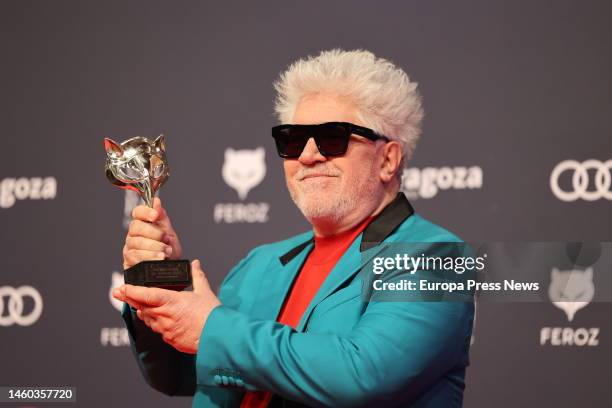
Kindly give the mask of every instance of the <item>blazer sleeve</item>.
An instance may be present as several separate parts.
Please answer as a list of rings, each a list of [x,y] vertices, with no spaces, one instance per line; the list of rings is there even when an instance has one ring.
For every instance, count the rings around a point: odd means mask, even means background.
[[[204,385],[216,385],[213,375],[221,369],[239,373],[246,390],[266,390],[295,401],[314,406],[357,406],[378,405],[393,401],[409,401],[437,381],[457,364],[465,364],[473,316],[473,304],[469,302],[370,302],[357,325],[345,336],[326,333],[298,332],[288,326],[272,321],[254,319],[223,304],[213,309],[202,331],[196,362],[197,382]]]
[[[145,381],[153,388],[167,395],[173,395],[192,396],[195,391],[195,356],[180,352],[168,344],[164,342],[160,335],[154,332],[139,319],[129,305],[125,304],[122,311],[122,315],[129,333],[131,348]]]
[[[180,352],[165,342],[159,334],[154,332],[140,320],[130,306],[125,303],[122,312],[122,317],[126,325],[130,339],[131,348],[145,381],[154,389],[167,395],[190,396],[194,394],[196,386],[195,355]],[[235,266],[228,274],[222,286],[222,292],[228,293],[233,286],[227,282],[236,283],[236,275],[254,252],[253,250],[249,255]]]

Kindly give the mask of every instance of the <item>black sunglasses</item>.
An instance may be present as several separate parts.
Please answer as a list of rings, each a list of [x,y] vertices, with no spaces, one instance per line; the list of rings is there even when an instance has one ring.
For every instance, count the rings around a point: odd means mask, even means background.
[[[321,124],[307,125],[283,124],[272,128],[272,135],[275,140],[279,156],[286,159],[294,159],[300,156],[307,143],[310,138],[314,138],[317,147],[320,153],[325,157],[342,155],[346,153],[348,146],[349,140],[352,134],[362,136],[372,141],[381,140],[381,139],[387,142],[391,141],[385,136],[379,135],[371,129],[353,124],[348,122],[329,122]]]

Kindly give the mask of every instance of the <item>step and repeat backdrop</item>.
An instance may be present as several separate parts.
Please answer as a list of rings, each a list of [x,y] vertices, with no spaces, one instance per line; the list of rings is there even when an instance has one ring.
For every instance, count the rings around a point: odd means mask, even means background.
[[[155,137],[165,134],[171,176],[159,194],[182,240],[186,258],[200,258],[215,288],[227,273],[251,248],[308,230],[309,226],[289,198],[269,130],[274,124],[272,81],[294,60],[330,48],[367,49],[400,65],[420,85],[426,113],[423,136],[401,184],[417,212],[470,241],[612,241],[612,4],[605,2],[583,1],[391,1],[280,2],[8,1],[0,3],[0,113],[2,155],[0,172],[0,386],[75,386],[78,406],[95,407],[122,406],[189,407],[191,399],[166,397],[146,385],[137,368],[119,312],[121,304],[109,296],[112,288],[122,283],[121,253],[131,210],[139,198],[113,186],[105,179],[103,138]],[[597,275],[612,273],[610,269],[589,274],[584,289],[594,291],[590,301],[571,306],[546,301],[525,303],[495,302],[478,304],[464,406],[468,407],[608,407],[612,398],[610,370],[612,359],[610,304],[597,298]]]

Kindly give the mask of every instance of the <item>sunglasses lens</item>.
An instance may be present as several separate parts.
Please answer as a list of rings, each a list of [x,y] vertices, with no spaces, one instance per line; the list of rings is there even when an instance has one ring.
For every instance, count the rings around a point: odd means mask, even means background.
[[[319,127],[315,138],[320,151],[325,156],[330,156],[341,155],[346,153],[350,136],[350,130],[341,125],[335,124],[327,124]]]
[[[308,140],[308,134],[306,129],[292,127],[290,128],[276,128],[273,133],[279,155],[284,158],[298,158],[301,154]]]
[[[302,153],[309,139],[314,136],[317,147],[323,156],[336,156],[346,153],[350,136],[350,129],[340,124],[330,124],[319,125],[300,125],[280,126],[273,128],[273,135],[279,155],[284,158],[298,158]]]

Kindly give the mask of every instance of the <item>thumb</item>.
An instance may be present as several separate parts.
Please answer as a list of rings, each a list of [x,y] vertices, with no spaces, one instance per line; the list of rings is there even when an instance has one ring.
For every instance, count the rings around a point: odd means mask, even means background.
[[[153,208],[157,210],[158,210],[163,207],[162,206],[161,199],[157,196],[155,196],[154,199],[153,204]]]
[[[191,266],[192,279],[193,291],[196,293],[203,293],[207,291],[212,292],[210,285],[201,267],[200,261],[196,259],[196,260],[192,261]]]
[[[162,203],[160,198],[156,196],[157,197],[154,197],[153,205],[153,209],[155,209],[159,214],[158,219],[161,218],[163,210],[163,208]]]
[[[153,207],[157,212],[158,215],[154,221],[163,228],[168,231],[172,229],[171,223],[166,211],[165,210],[162,205],[160,197],[155,197],[154,200]]]

